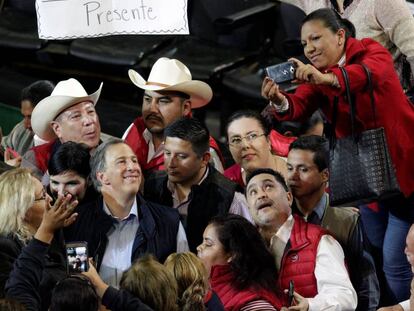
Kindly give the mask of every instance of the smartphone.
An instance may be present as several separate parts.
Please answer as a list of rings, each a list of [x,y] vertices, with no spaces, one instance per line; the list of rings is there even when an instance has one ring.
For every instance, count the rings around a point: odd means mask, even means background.
[[[294,63],[292,62],[285,62],[279,64],[273,65],[265,68],[266,73],[268,77],[272,79],[274,82],[279,83],[287,82],[291,81],[295,79],[295,74],[296,68]]]
[[[88,249],[87,242],[83,241],[75,242],[67,243],[66,245],[67,265],[69,274],[79,273],[88,271],[89,267],[88,260]]]
[[[294,283],[292,279],[289,283],[288,296],[288,306],[292,306],[293,301],[294,297]]]
[[[13,149],[9,147],[7,147],[6,150],[7,151],[11,154],[13,158],[18,158],[20,156],[18,152]]]

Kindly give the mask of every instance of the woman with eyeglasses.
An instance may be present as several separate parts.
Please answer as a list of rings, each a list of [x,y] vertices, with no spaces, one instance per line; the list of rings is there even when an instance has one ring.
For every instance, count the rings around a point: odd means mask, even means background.
[[[103,306],[107,306],[110,311],[149,311],[153,310],[142,302],[139,298],[135,297],[127,290],[116,290],[103,283],[95,269],[91,258],[88,272],[71,274],[57,282],[49,294],[51,303],[46,305],[41,300],[38,292],[39,284],[45,269],[45,259],[54,236],[61,228],[73,223],[78,215],[73,212],[76,205],[75,200],[70,203],[72,198],[70,194],[65,197],[59,197],[54,207],[47,206],[40,226],[31,241],[25,246],[17,259],[6,286],[6,297],[24,306],[26,311],[38,311],[42,310],[55,311],[73,310],[80,311],[96,311],[101,310],[101,297]],[[93,283],[98,279],[103,286],[97,288]],[[144,277],[139,279],[143,284],[149,281]],[[157,297],[157,293],[153,292],[151,297]],[[150,275],[158,275],[149,270]],[[175,303],[174,297],[168,297]],[[155,310],[167,310],[162,307]]]
[[[295,77],[299,85],[294,93],[284,93],[279,86],[267,76],[262,83],[262,95],[271,102],[269,112],[277,121],[294,120],[301,120],[310,116],[316,109],[320,109],[331,123],[334,112],[336,116],[335,135],[339,138],[350,136],[352,132],[350,117],[352,113],[348,102],[345,81],[340,67],[346,70],[349,80],[349,90],[356,106],[356,123],[354,129],[356,134],[372,129],[383,128],[398,182],[402,193],[398,196],[382,200],[379,207],[372,209],[368,206],[360,207],[361,218],[370,241],[381,254],[380,263],[385,274],[384,293],[389,293],[391,304],[409,298],[412,273],[404,255],[405,239],[410,226],[414,221],[414,185],[413,181],[414,163],[412,156],[414,149],[414,139],[410,133],[414,133],[414,106],[407,98],[400,84],[391,55],[380,43],[368,38],[360,40],[355,39],[355,28],[350,21],[343,19],[330,9],[319,9],[307,15],[302,24],[301,39],[305,55],[311,63],[305,64],[296,59],[291,59],[296,65]],[[372,89],[368,87],[369,80],[363,66],[369,69],[372,82]],[[371,94],[375,103],[375,119],[371,105]]]
[[[47,194],[41,183],[30,174],[29,170],[22,168],[18,168],[5,172],[0,175],[0,298],[5,296],[5,285],[11,271],[15,262],[25,245],[29,244],[40,225],[45,209],[49,209],[51,198]],[[58,280],[64,277],[66,272],[65,252],[62,235],[58,234],[49,249],[44,272],[39,288],[39,294],[45,304],[48,304],[50,290]],[[67,203],[57,199],[53,207],[54,208]],[[75,206],[78,201],[74,201],[71,206]]]
[[[279,172],[285,177],[287,173],[286,159],[280,156],[276,155],[272,148],[269,135],[271,130],[265,119],[257,112],[248,110],[235,112],[229,119],[227,125],[227,133],[229,148],[233,158],[236,164],[227,169],[224,173],[226,177],[235,182],[244,188],[247,174],[259,168],[271,168]],[[281,139],[291,140],[291,138],[285,138],[281,137]]]

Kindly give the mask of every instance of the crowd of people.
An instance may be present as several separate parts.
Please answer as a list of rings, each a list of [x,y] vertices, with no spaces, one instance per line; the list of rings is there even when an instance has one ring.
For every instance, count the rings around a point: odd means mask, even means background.
[[[356,39],[362,22],[343,19],[340,14],[359,16],[355,10],[360,1],[337,2],[333,10],[313,0],[316,9],[303,20],[301,40],[309,64],[294,58],[296,90],[287,93],[269,77],[263,79],[262,94],[269,102],[262,112],[250,110],[235,111],[226,125],[228,147],[235,164],[227,168],[218,144],[201,121],[192,116],[192,110],[207,105],[214,94],[207,83],[192,79],[190,71],[181,61],[164,57],[155,62],[147,79],[133,70],[129,71],[130,81],[143,91],[142,112],[126,130],[122,138],[102,138],[99,116],[95,110],[103,85],[90,95],[74,77],[60,82],[39,81],[22,90],[21,109],[24,118],[2,142],[5,156],[0,168],[0,310],[194,310],[263,311],[280,310],[318,311],[323,310],[414,310],[414,162],[410,160],[414,149],[414,105],[410,102],[394,67],[395,53],[371,38]],[[330,205],[329,134],[341,138],[351,135],[348,100],[341,67],[348,72],[351,91],[357,106],[356,131],[383,127],[401,193],[394,197],[364,205],[339,207]],[[82,256],[90,258],[81,273],[69,273],[66,244],[82,242]],[[370,92],[363,64],[371,71],[376,108],[376,120],[372,118]],[[390,35],[403,52],[409,50],[403,40],[411,34]],[[332,122],[334,110],[337,114],[334,132],[323,126]],[[414,24],[414,17],[404,17],[406,25]]]

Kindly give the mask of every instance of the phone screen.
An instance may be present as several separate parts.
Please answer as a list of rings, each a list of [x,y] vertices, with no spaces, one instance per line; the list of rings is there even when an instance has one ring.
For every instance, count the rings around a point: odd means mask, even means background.
[[[88,243],[85,242],[81,243],[70,243],[66,245],[67,260],[68,270],[69,273],[79,273],[83,272],[88,271],[88,259],[87,244]]]
[[[295,71],[296,69],[294,63],[290,62],[285,62],[283,63],[282,63],[271,66],[265,68],[267,76],[271,78],[274,82],[279,83],[281,83],[291,81],[295,79]]]

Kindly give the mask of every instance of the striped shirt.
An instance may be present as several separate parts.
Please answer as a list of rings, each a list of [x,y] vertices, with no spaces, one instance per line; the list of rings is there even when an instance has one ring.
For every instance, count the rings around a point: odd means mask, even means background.
[[[242,311],[277,311],[277,309],[268,302],[265,300],[256,300],[248,303],[239,310]]]

